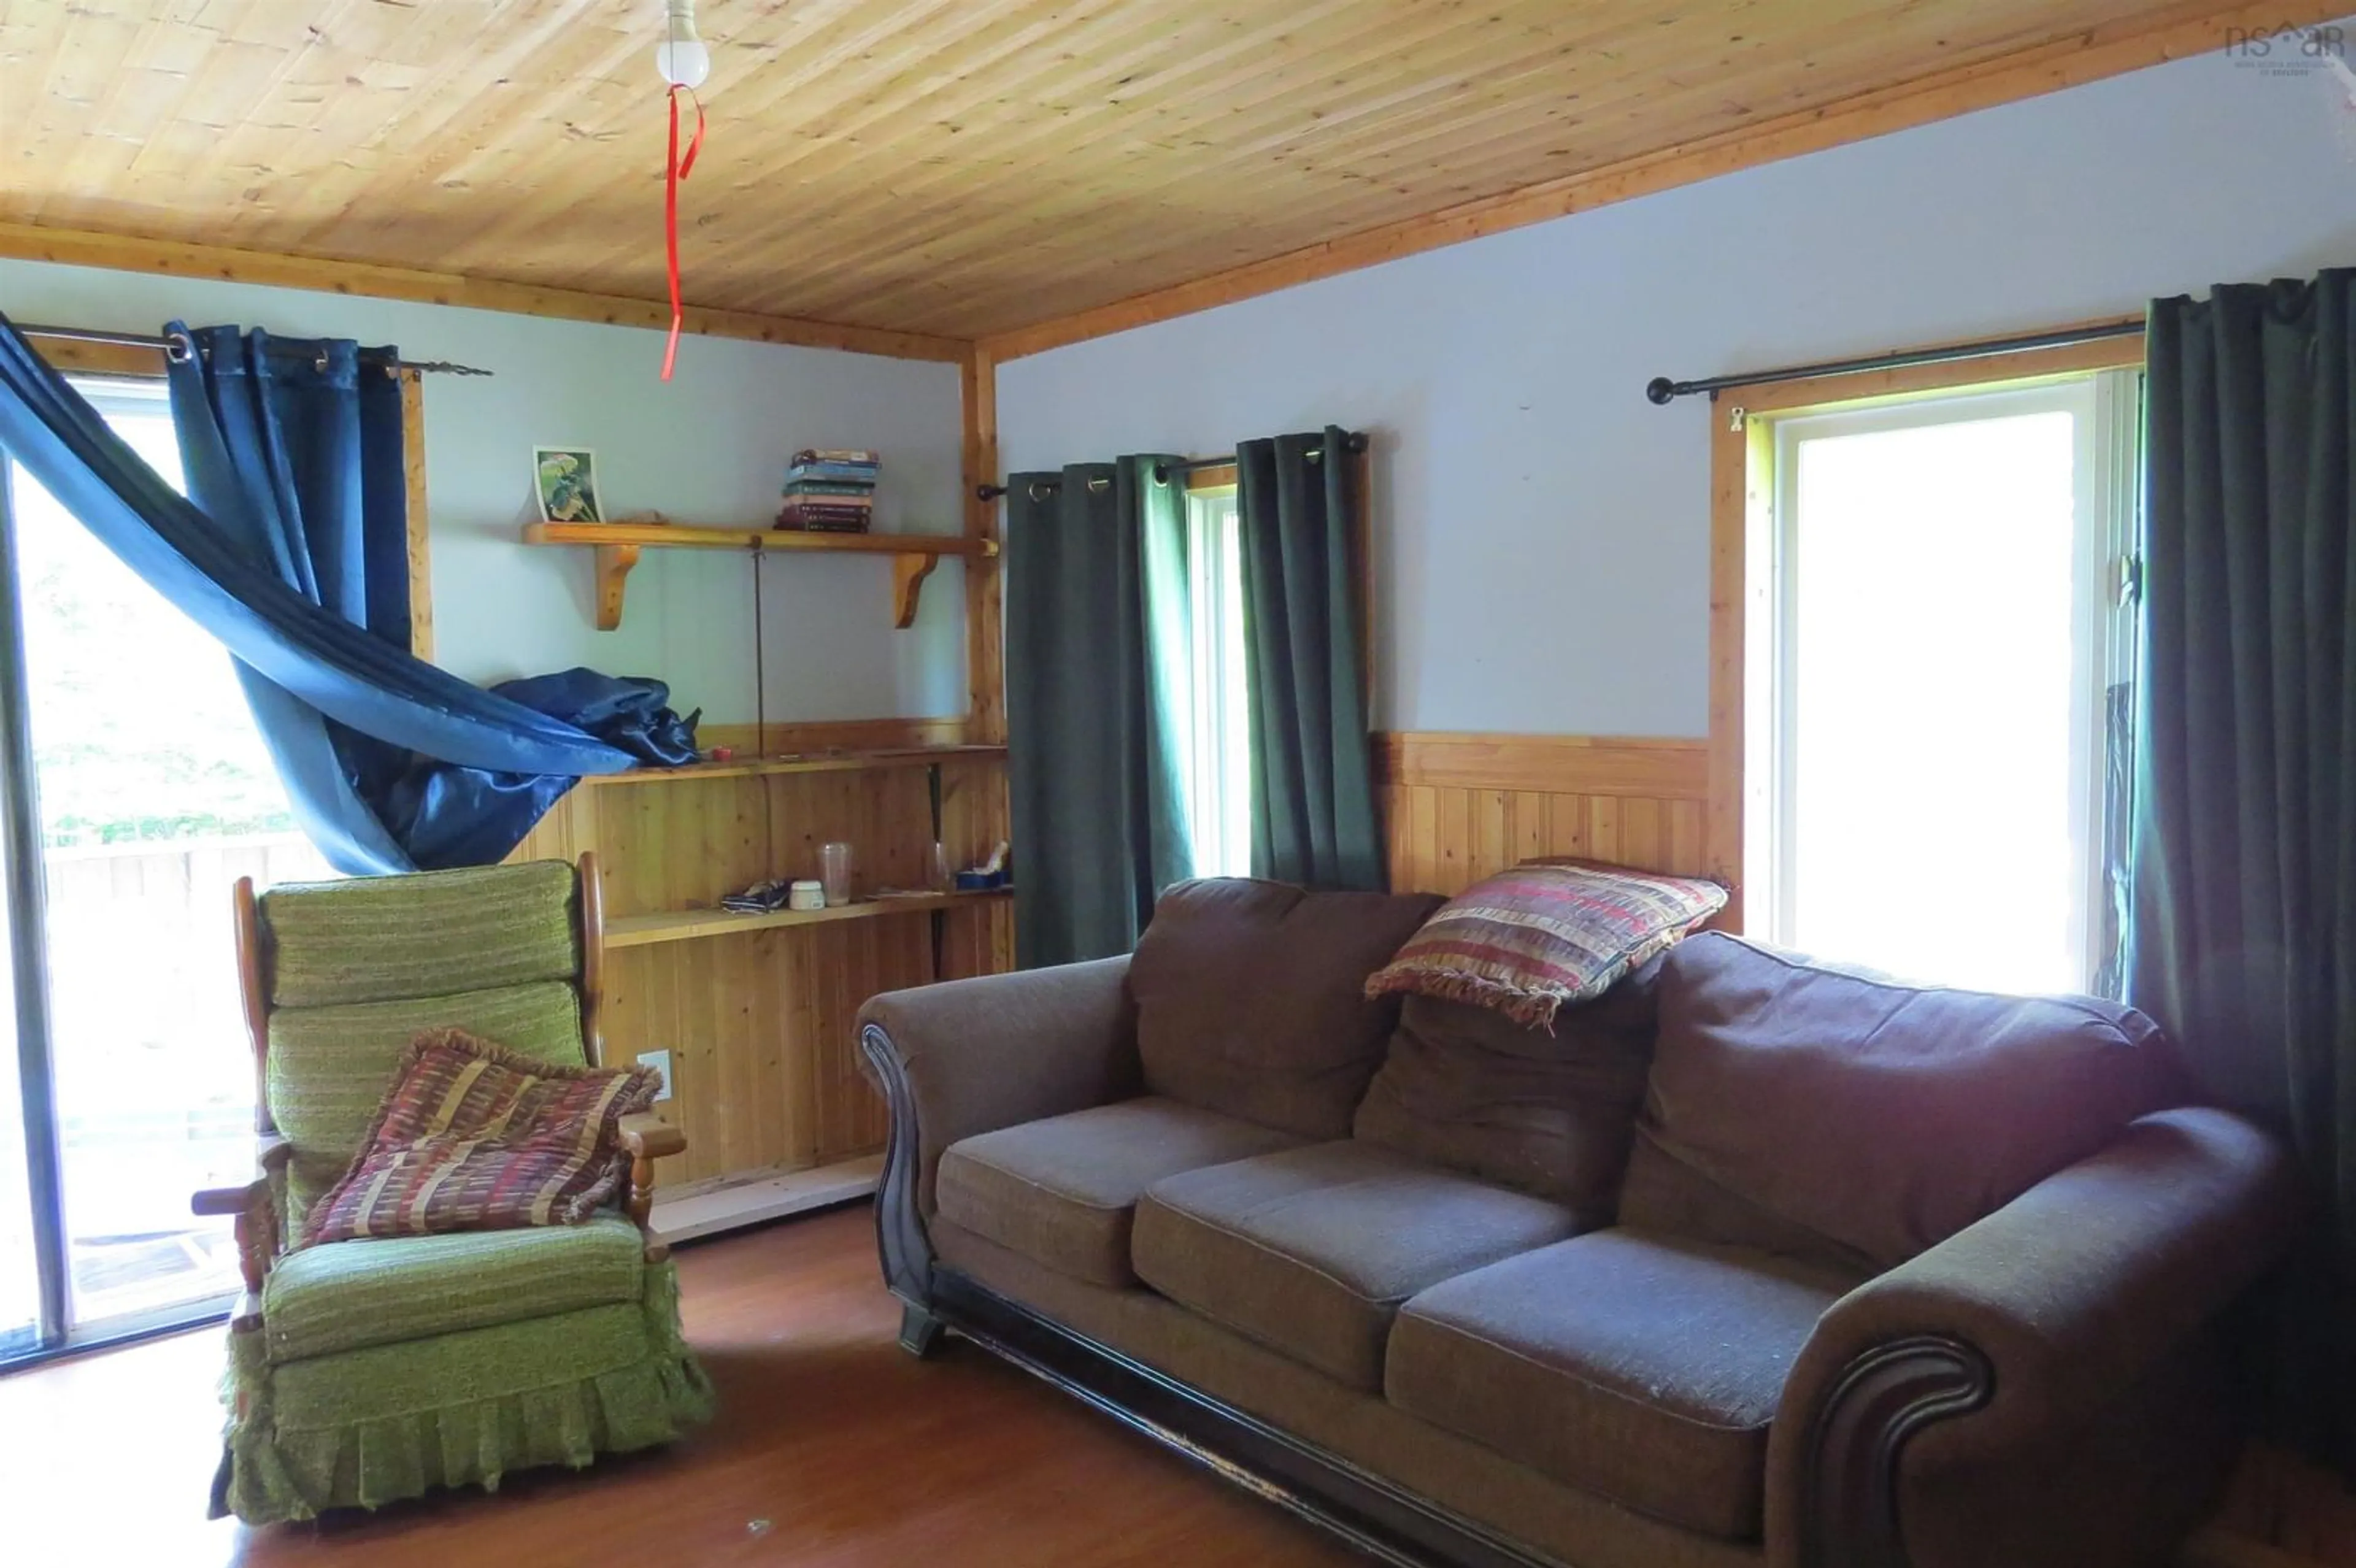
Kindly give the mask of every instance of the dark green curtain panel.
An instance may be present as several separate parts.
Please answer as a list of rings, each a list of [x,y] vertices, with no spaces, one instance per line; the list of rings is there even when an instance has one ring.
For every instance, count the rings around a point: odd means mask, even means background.
[[[1251,735],[1252,861],[1254,875],[1314,888],[1384,891],[1387,869],[1373,788],[1371,746],[1363,673],[1365,650],[1355,474],[1346,431],[1329,426],[1325,431],[1241,443],[1237,449],[1238,507]]]
[[[2356,1459],[2356,1293],[2349,1288],[2356,1249],[2356,550],[2351,550],[2351,466],[2356,466],[2356,270],[2333,270],[2312,282],[2217,287],[2208,300],[2159,300],[2149,314],[2145,690],[2136,805],[2128,998],[2166,1025],[2212,1095],[2287,1134],[2320,1197],[2318,1243],[2297,1268],[2284,1298],[2271,1379],[2277,1425],[2311,1446]]]
[[[1173,457],[1141,456],[1009,477],[1006,544],[1006,667],[1018,962],[1032,968],[1129,953],[1163,886],[1192,874],[1182,774],[1183,680],[1187,663],[1185,503]]]

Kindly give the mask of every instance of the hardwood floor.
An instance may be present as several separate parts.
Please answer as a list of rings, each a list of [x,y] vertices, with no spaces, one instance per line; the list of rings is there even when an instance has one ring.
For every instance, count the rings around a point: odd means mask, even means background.
[[[327,1524],[255,1531],[202,1518],[208,1484],[218,1456],[220,1336],[210,1329],[0,1378],[0,1478],[11,1564],[122,1563],[160,1568],[433,1565],[436,1568],[594,1568],[603,1564],[761,1564],[803,1568],[1181,1565],[1212,1568],[1338,1568],[1362,1561],[1326,1538],[973,1348],[955,1342],[922,1364],[896,1348],[897,1311],[878,1281],[869,1211],[861,1205],[680,1249],[687,1330],[720,1390],[723,1411],[714,1426],[667,1452],[616,1458],[584,1472],[546,1471],[511,1477],[497,1496],[466,1490]]]
[[[1044,1384],[953,1339],[932,1362],[919,1363],[896,1348],[897,1309],[877,1280],[870,1211],[861,1204],[680,1249],[687,1329],[721,1392],[723,1412],[713,1426],[668,1452],[615,1457],[586,1472],[539,1471],[511,1477],[496,1497],[470,1489],[328,1523],[257,1531],[202,1517],[219,1445],[220,1333],[209,1329],[0,1378],[0,1496],[11,1564],[139,1563],[144,1568],[592,1568],[681,1563],[796,1568],[1342,1568],[1363,1561],[1318,1532],[1183,1462]],[[2216,1522],[2187,1547],[2178,1568],[2309,1568],[2356,1563],[2356,1499],[2336,1480],[2259,1450],[2244,1467]]]

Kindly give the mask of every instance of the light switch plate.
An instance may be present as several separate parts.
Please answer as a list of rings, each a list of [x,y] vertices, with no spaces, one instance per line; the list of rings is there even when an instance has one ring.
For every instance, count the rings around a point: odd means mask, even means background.
[[[670,1051],[666,1050],[641,1053],[636,1059],[639,1065],[652,1068],[660,1075],[661,1085],[654,1098],[657,1103],[671,1099],[672,1090]]]

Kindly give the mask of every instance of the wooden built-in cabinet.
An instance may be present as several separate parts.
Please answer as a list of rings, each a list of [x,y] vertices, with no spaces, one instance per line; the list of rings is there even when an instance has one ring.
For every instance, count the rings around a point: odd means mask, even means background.
[[[597,851],[608,936],[602,1024],[609,1063],[668,1049],[673,1093],[655,1109],[687,1132],[688,1153],[657,1163],[658,1223],[666,1204],[741,1185],[773,1192],[784,1173],[840,1167],[882,1150],[884,1108],[858,1067],[855,1014],[868,997],[882,991],[1011,968],[1013,912],[1006,894],[950,894],[864,902],[826,912],[736,915],[717,909],[720,898],[769,877],[818,877],[820,845],[837,839],[855,846],[862,891],[923,885],[928,847],[938,837],[955,867],[978,863],[1007,832],[1003,748],[953,745],[869,746],[849,752],[762,758],[584,779],[537,827],[512,857],[569,859]],[[845,1197],[856,1188],[788,1182],[788,1190]],[[888,724],[832,728],[857,739],[893,731]],[[747,1221],[790,1210],[771,1201],[748,1207]],[[773,753],[793,741],[772,733]]]

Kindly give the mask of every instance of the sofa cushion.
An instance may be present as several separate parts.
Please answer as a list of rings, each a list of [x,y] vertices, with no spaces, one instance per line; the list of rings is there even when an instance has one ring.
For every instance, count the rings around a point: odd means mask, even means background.
[[[266,1276],[262,1300],[266,1348],[273,1361],[284,1362],[372,1346],[392,1344],[610,1304],[637,1304],[643,1289],[645,1237],[632,1221],[609,1211],[578,1225],[337,1242],[301,1249],[278,1259]]]
[[[1143,1097],[1012,1126],[963,1139],[945,1151],[937,1173],[937,1212],[956,1224],[1067,1275],[1114,1287],[1135,1284],[1130,1260],[1132,1210],[1143,1190],[1163,1177],[1287,1147],[1297,1140],[1276,1130],[1166,1099]]]
[[[1593,1226],[1611,1222],[1649,1063],[1655,1020],[1655,964],[1626,978],[1593,1002],[1562,1009],[1549,1031],[1524,1027],[1490,1009],[1423,997],[1408,997],[1384,1061],[1355,1114],[1355,1136],[1419,1159],[1562,1202]]]
[[[1664,959],[1659,989],[1660,1024],[1643,1124],[1651,1149],[1683,1172],[1633,1171],[1621,1208],[1622,1223],[1692,1233],[1660,1192],[1692,1183],[1658,1179],[1687,1174],[1772,1216],[1783,1232],[1794,1226],[1879,1269],[1897,1265],[2006,1204],[2040,1180],[2105,1147],[2134,1119],[2180,1100],[2180,1077],[2156,1025],[2132,1008],[2088,997],[2003,996],[1913,985],[1835,967],[1718,933],[1685,941]],[[1723,1232],[1697,1238],[1776,1247],[1779,1238]]]
[[[1436,1285],[1404,1305],[1389,1341],[1385,1390],[1394,1405],[1554,1477],[1675,1523],[1727,1539],[1753,1540],[1761,1533],[1767,1439],[1789,1369],[1822,1313],[1858,1278],[1751,1253],[1614,1228],[1522,1254]]]
[[[1411,1161],[1374,1145],[1342,1141],[1302,1147],[1156,1181],[1138,1208],[1132,1256],[1138,1275],[1165,1296],[1353,1386],[1379,1392],[1386,1339],[1399,1304],[1440,1280],[1575,1233],[1580,1222],[1568,1208]]]
[[[1721,1186],[1662,1149],[1648,1131],[1638,1127],[1619,1195],[1620,1221],[1699,1243],[1741,1247],[1827,1268],[1877,1272],[1873,1260],[1859,1250],[1780,1214],[1748,1197]]]
[[[1309,891],[1281,883],[1215,878],[1177,884],[1163,893],[1133,955],[1129,980],[1138,1008],[1138,1039],[1148,1091],[1319,1140],[1343,1137],[1398,1015],[1396,1000],[1366,1000],[1362,987],[1441,901],[1436,896]]]

